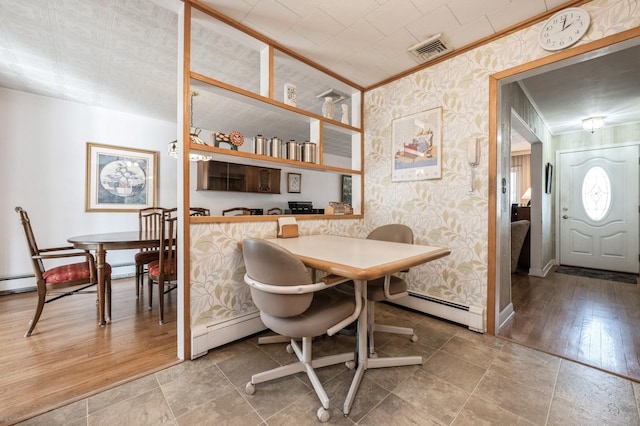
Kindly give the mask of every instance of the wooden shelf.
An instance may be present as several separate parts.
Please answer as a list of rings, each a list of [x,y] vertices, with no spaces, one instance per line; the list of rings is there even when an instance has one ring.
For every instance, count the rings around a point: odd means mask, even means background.
[[[226,63],[218,64],[215,49],[202,49],[202,44],[207,42],[206,38],[195,40],[200,53],[186,62],[183,75],[184,93],[197,92],[200,97],[195,107],[184,96],[183,115],[185,150],[211,155],[214,161],[243,164],[277,170],[273,166],[279,165],[292,169],[327,172],[334,175],[351,175],[358,184],[354,189],[354,202],[357,215],[297,215],[299,219],[361,218],[364,201],[361,189],[364,176],[362,155],[363,137],[361,110],[363,89],[323,69],[306,62],[268,41],[262,40],[253,33],[223,19],[213,10],[198,6],[197,22],[209,31],[213,28],[235,49],[242,52],[236,57],[228,57]],[[241,132],[247,141],[251,136],[278,137],[286,144],[290,139],[302,144],[308,141],[316,144],[316,157],[313,163],[282,158],[248,152],[247,142],[238,151],[225,144],[213,147],[216,132],[229,133],[234,131]],[[339,113],[336,120],[328,118],[319,113],[322,99],[317,96],[329,88],[346,97],[342,104],[349,107],[351,124],[341,123]],[[198,190],[223,190],[223,179],[227,190],[234,179],[232,175],[218,177],[207,172],[206,183],[203,177],[203,165],[198,165]],[[274,220],[277,216],[267,216],[195,218],[192,223],[254,221]],[[274,82],[280,89],[290,82],[298,88],[297,106],[286,104],[283,96],[274,94]],[[188,128],[193,126],[205,130],[204,145],[190,143],[187,138]],[[242,78],[226,78],[222,72],[225,66],[237,69]],[[186,54],[193,54],[189,47],[200,32],[192,31],[186,44]],[[206,24],[207,15],[214,21]],[[187,9],[195,6],[187,2]],[[245,192],[256,192],[246,188]]]
[[[273,157],[228,149],[215,147],[209,145],[205,146],[191,143],[189,148],[194,151],[203,152],[223,156],[227,156],[228,158],[237,157],[247,158],[266,163],[287,165],[296,168],[325,171],[330,171],[345,174],[353,174],[360,175],[363,173],[358,170],[322,165],[318,164],[280,158]]]

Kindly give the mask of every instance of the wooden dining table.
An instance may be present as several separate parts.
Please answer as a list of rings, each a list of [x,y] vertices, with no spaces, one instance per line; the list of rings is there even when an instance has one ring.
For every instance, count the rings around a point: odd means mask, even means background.
[[[358,365],[344,404],[343,412],[346,417],[349,413],[361,381],[367,369],[422,364],[421,356],[414,356],[375,358],[369,356],[367,325],[367,281],[393,274],[449,255],[451,251],[446,247],[438,247],[329,235],[309,235],[292,238],[273,238],[267,240],[288,250],[301,260],[307,267],[352,279],[355,285],[360,287],[363,297],[363,307],[359,315],[357,329]]]
[[[105,315],[105,296],[106,298],[105,275],[106,255],[108,250],[124,250],[159,247],[160,243],[160,236],[158,232],[125,231],[126,232],[117,232],[92,234],[70,237],[67,241],[72,244],[76,249],[89,250],[95,251],[98,286],[98,325],[103,326],[112,319]],[[111,302],[109,299],[109,307]]]

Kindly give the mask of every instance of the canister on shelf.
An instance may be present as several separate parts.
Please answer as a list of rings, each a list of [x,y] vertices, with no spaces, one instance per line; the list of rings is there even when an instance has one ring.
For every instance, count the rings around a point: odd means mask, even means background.
[[[286,151],[287,155],[286,158],[292,160],[300,160],[299,145],[295,140],[290,140],[286,145]]]
[[[305,142],[302,146],[302,158],[301,156],[302,161],[309,163],[316,163],[316,148],[317,148],[315,143],[309,141],[305,141]]]
[[[254,153],[257,154],[262,155],[266,155],[268,154],[267,149],[268,148],[267,143],[267,138],[262,136],[263,135],[257,135],[254,139]]]
[[[272,137],[270,140],[269,152],[272,157],[280,158],[284,158],[284,155],[282,141],[280,138],[276,137]]]

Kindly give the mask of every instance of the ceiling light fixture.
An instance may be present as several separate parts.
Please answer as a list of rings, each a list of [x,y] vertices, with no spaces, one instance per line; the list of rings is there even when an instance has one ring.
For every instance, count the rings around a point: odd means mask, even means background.
[[[604,123],[604,117],[600,116],[596,117],[590,117],[582,120],[583,128],[584,130],[589,131],[594,134],[594,131],[599,129],[603,127]]]
[[[190,142],[197,145],[208,146],[199,136],[201,129],[193,127],[193,100],[194,96],[198,96],[198,92],[192,91],[190,93],[191,98],[190,107]],[[212,159],[211,155],[207,155],[191,152],[190,151],[189,157],[190,161],[208,161]],[[178,144],[176,140],[169,143],[168,150],[168,155],[173,158],[178,158]]]

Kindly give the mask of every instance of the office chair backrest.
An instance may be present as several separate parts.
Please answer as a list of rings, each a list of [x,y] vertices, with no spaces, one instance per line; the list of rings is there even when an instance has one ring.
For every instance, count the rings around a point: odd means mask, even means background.
[[[399,224],[387,224],[379,227],[373,230],[367,237],[368,239],[393,242],[408,243],[413,244],[414,239],[412,229],[405,225]]]
[[[248,276],[254,280],[266,284],[273,285],[288,286],[312,284],[311,278],[304,264],[291,253],[275,244],[259,239],[248,238],[243,240],[242,250]],[[275,294],[251,288],[251,293],[254,304],[262,311],[271,315],[279,317],[290,317],[298,315],[306,311],[309,307],[313,298],[313,293],[291,295]]]

